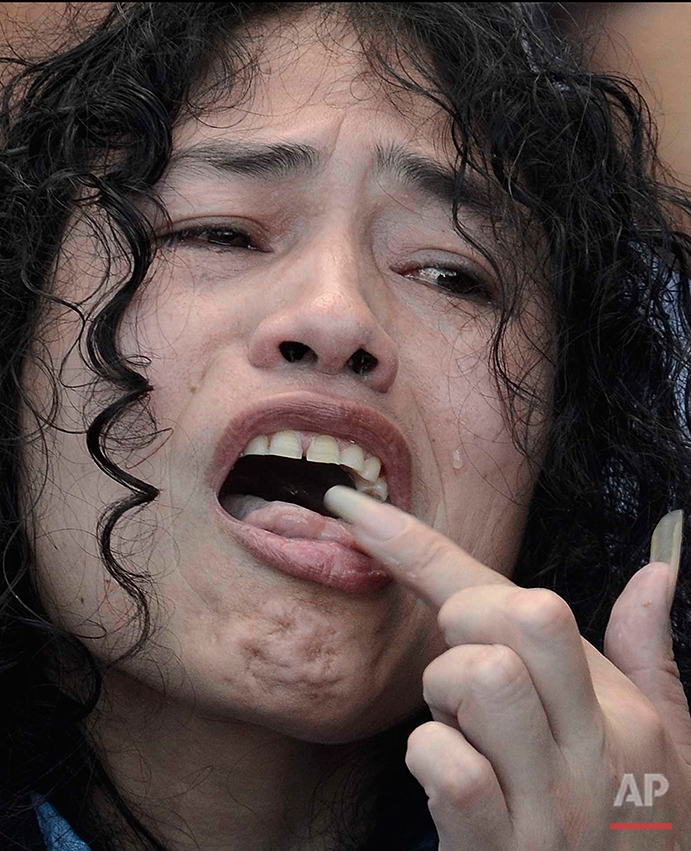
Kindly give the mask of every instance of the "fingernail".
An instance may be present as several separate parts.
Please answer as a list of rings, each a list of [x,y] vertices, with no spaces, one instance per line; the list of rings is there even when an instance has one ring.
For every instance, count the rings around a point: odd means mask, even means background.
[[[669,598],[671,604],[676,586],[679,568],[682,542],[683,510],[675,510],[664,516],[658,523],[652,535],[650,553],[650,562],[663,562],[670,565],[669,584],[670,593]]]
[[[324,503],[328,510],[357,527],[375,540],[385,541],[399,533],[404,528],[407,515],[390,505],[382,503],[352,488],[341,486],[334,486],[327,491],[324,497]]]

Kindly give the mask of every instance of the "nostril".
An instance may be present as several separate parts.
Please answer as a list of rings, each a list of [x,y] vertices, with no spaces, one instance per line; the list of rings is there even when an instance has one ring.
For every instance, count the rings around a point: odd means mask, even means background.
[[[307,360],[316,360],[316,354],[309,346],[295,341],[283,341],[279,346],[279,350],[284,359],[290,363],[301,361],[307,357]],[[378,364],[378,359],[362,348],[358,348],[347,360],[347,367],[353,371],[356,375],[366,375],[376,368]]]
[[[378,359],[360,347],[348,360],[348,366],[352,369],[355,374],[363,375],[372,371],[378,364]]]
[[[291,363],[302,360],[306,354],[310,351],[309,347],[298,342],[290,341],[284,341],[279,345],[279,349],[284,359]]]

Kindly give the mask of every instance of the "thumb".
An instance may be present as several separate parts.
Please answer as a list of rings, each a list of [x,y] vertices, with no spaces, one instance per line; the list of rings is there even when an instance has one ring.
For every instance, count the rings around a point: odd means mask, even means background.
[[[682,517],[680,512],[674,512],[662,519],[654,534],[651,557],[656,559],[633,575],[613,607],[605,635],[604,650],[606,657],[627,676],[653,704],[684,760],[691,766],[691,719],[688,705],[674,657],[671,630],[670,611],[679,563]]]

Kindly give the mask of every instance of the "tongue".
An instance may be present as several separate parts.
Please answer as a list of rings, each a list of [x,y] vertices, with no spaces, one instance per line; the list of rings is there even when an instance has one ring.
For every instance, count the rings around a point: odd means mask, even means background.
[[[260,497],[249,495],[224,495],[221,499],[221,503],[224,510],[237,520],[245,521],[249,514],[262,507],[270,504],[270,502]]]
[[[331,541],[341,541],[350,544],[353,540],[341,522],[323,516],[306,508],[282,501],[267,501],[259,497],[243,495],[225,496],[222,505],[224,510],[235,518],[251,526],[288,538],[295,538]]]

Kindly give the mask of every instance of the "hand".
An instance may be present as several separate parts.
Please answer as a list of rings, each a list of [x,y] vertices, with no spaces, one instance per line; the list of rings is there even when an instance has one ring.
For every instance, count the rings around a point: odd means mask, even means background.
[[[438,609],[438,623],[450,648],[429,664],[423,676],[424,696],[435,720],[419,726],[409,738],[406,764],[425,790],[443,851],[684,851],[691,847],[691,720],[672,654],[669,618],[669,564],[651,563],[633,576],[612,610],[605,643],[606,658],[580,636],[571,609],[557,594],[545,589],[523,589],[478,562],[444,536],[404,512],[346,488],[332,488],[324,500],[330,510],[353,524],[353,531],[361,545],[398,580]],[[627,780],[621,806],[613,806],[625,775],[632,775],[637,794],[645,795],[645,775],[663,775],[670,787],[648,806],[636,806],[636,794]],[[610,823],[672,823],[672,830],[615,830]],[[650,791],[660,791],[663,783],[653,777]]]

